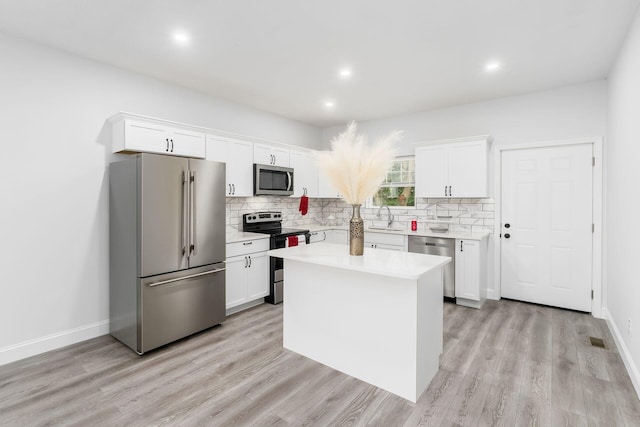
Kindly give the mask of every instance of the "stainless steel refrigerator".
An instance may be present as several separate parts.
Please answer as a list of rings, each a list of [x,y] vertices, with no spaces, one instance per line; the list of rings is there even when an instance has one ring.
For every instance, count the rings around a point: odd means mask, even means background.
[[[225,164],[204,160],[148,154],[137,154],[127,159],[112,163],[110,169],[110,334],[140,354],[220,323],[225,320]]]

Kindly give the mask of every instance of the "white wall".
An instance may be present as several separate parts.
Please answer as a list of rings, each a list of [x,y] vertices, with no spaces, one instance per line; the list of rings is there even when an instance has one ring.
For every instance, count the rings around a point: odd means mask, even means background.
[[[498,147],[520,144],[594,137],[602,137],[606,134],[607,118],[607,81],[594,82],[524,95],[503,98],[494,100],[379,120],[359,123],[359,130],[365,133],[372,139],[384,135],[393,130],[402,130],[405,136],[399,146],[401,154],[408,155],[413,154],[413,143],[486,134],[493,136],[492,152]],[[497,266],[493,250],[489,251],[488,261],[492,267],[488,272],[488,297],[499,298],[499,288],[494,278],[497,274]],[[323,129],[324,149],[329,149],[329,143],[331,138],[344,130],[344,125]],[[496,200],[496,221],[499,216],[499,200]],[[490,236],[490,248],[494,249],[494,239]],[[494,157],[493,152],[489,166],[493,169]],[[497,182],[492,173],[492,181]]]
[[[322,130],[310,126],[61,52],[0,35],[0,109],[2,144],[0,159],[0,290],[0,364],[106,332],[108,319],[108,164],[113,157],[103,129],[105,119],[121,110],[313,148],[320,146]]]
[[[605,248],[607,253],[605,276],[607,291],[607,308],[611,328],[618,339],[618,346],[622,348],[626,363],[637,391],[640,396],[640,375],[638,371],[640,364],[640,280],[638,276],[638,264],[640,256],[640,230],[638,226],[638,217],[640,213],[640,195],[638,191],[640,179],[640,12],[639,11],[609,77],[609,130],[606,154],[607,172],[605,184],[607,197],[606,208]],[[631,334],[627,333],[628,320],[633,324]]]
[[[411,143],[487,134],[493,135],[494,146],[605,135],[606,127],[607,86],[605,80],[578,85],[547,91],[442,109],[379,120],[359,123],[359,129],[373,138],[397,129],[405,132],[401,147],[404,155],[411,153]],[[325,149],[329,149],[329,140],[344,129],[345,125],[323,129],[323,138]]]

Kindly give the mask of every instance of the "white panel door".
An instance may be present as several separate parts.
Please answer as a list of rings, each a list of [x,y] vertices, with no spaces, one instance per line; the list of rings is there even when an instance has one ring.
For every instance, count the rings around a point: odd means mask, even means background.
[[[592,268],[592,144],[571,145],[502,151],[501,293],[503,297],[590,312],[591,308]]]
[[[125,120],[125,149],[129,151],[135,151],[157,153],[168,153],[170,146],[168,139],[168,135],[165,127],[156,124],[144,122],[137,122],[129,120]]]
[[[251,301],[269,295],[269,258],[265,252],[250,254],[249,257],[249,264],[247,280],[247,301]]]
[[[485,141],[463,144],[458,144],[450,147],[449,152],[449,196],[458,198],[467,197],[488,197],[487,147]]]
[[[234,307],[247,301],[247,274],[248,263],[247,256],[243,255],[226,259],[226,309]]]
[[[477,301],[480,301],[480,268],[479,264],[480,258],[480,242],[472,240],[456,240],[455,265],[455,296],[461,298],[469,299]]]
[[[417,197],[447,197],[448,193],[449,177],[449,169],[448,164],[449,148],[442,145],[431,147],[418,147],[415,151],[415,175],[416,183],[415,192]]]
[[[290,156],[290,165],[294,170],[294,192],[293,197],[301,197],[306,191],[306,195],[310,197],[318,197],[318,169],[316,161],[311,153],[291,151]]]
[[[253,143],[246,141],[229,139],[227,147],[227,186],[228,196],[243,197],[249,197],[253,195]]]

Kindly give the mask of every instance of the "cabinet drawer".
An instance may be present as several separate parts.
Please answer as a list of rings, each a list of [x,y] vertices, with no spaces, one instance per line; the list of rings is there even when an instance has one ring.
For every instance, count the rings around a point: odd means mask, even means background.
[[[248,254],[257,252],[261,252],[269,250],[269,238],[260,239],[244,241],[229,243],[226,244],[226,257],[229,258],[235,256]]]
[[[370,243],[387,245],[404,246],[405,239],[404,235],[393,234],[379,233],[365,232],[364,240],[365,244]]]

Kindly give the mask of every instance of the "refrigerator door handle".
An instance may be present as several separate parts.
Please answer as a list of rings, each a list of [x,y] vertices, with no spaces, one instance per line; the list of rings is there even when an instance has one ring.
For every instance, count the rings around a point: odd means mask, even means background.
[[[187,255],[188,237],[188,205],[187,200],[188,194],[188,188],[187,190],[188,182],[187,171],[183,171],[182,176],[182,256]]]
[[[196,175],[195,171],[190,170],[189,173],[189,198],[190,204],[189,209],[190,213],[189,228],[189,256],[196,255],[196,250],[195,231],[196,223],[195,216],[196,218],[195,207],[196,203],[195,198]]]
[[[226,266],[222,268],[220,268],[208,271],[187,276],[183,276],[175,278],[157,282],[149,284],[148,286],[151,287],[167,284],[188,279],[194,278],[206,275],[217,273],[226,270]]]

